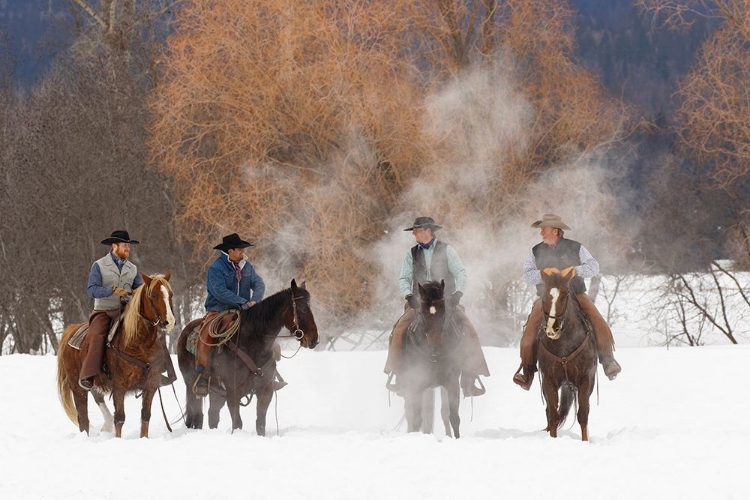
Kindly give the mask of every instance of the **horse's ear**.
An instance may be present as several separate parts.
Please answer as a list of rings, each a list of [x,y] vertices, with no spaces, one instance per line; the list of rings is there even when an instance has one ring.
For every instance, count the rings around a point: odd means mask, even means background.
[[[144,273],[142,272],[140,272],[140,274],[145,284],[148,286],[151,284],[152,278]]]
[[[441,279],[440,289],[441,293],[444,289],[445,287],[445,284],[444,279]]]
[[[556,268],[545,268],[542,272],[547,275],[550,276],[553,274],[558,274],[561,272]]]
[[[570,266],[562,271],[561,270],[561,274],[569,279],[571,279],[577,275],[575,267]],[[570,276],[567,275],[570,274]]]
[[[167,270],[167,271],[164,276],[164,279],[167,281],[169,281],[171,277],[171,270]]]
[[[291,290],[295,292],[298,287],[296,283],[295,279],[292,279],[291,284]]]
[[[307,290],[306,289],[306,281],[304,281],[300,284],[299,288]]]

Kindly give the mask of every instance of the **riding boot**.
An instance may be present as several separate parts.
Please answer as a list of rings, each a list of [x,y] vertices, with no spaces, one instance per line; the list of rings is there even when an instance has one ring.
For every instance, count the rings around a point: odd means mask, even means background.
[[[384,369],[384,373],[389,374],[395,371],[399,368],[402,361],[403,353],[403,338],[408,328],[415,316],[415,310],[408,308],[399,319],[394,326],[390,338],[387,361]]]
[[[208,394],[208,383],[206,379],[206,375],[204,372],[204,367],[200,365],[195,367],[196,374],[196,378],[192,386],[192,390],[195,395],[199,397],[206,397]]]
[[[533,374],[537,371],[536,367],[537,361],[537,335],[543,320],[542,307],[541,300],[537,299],[534,303],[532,309],[524,326],[522,337],[520,342],[521,365],[513,377],[513,382],[528,391],[533,381]],[[523,367],[523,373],[520,372]]]
[[[106,338],[112,320],[116,318],[119,314],[118,310],[107,311],[103,310],[95,310],[90,314],[89,321],[89,328],[81,350],[82,362],[79,376],[79,380],[83,382],[81,386],[85,388],[88,380],[93,385],[94,377],[100,373],[104,362]]]
[[[589,320],[594,331],[599,357],[605,374],[609,380],[614,380],[621,371],[621,367],[618,362],[614,359],[614,339],[610,328],[598,310],[595,305],[585,293],[580,293],[575,296]]]

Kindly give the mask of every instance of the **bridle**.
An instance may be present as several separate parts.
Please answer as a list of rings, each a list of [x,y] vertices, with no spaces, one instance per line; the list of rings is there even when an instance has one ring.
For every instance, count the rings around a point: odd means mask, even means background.
[[[291,333],[290,335],[279,335],[274,337],[281,338],[296,338],[300,343],[304,336],[304,332],[301,328],[299,323],[299,319],[297,301],[305,298],[304,294],[296,297],[295,298],[293,294],[291,300],[292,300],[293,322],[292,328],[289,329]]]
[[[567,307],[561,308],[563,310],[558,314],[552,315],[545,310],[545,297],[543,294],[542,299],[542,312],[545,320],[543,325],[546,332],[547,327],[548,324],[551,319],[553,322],[558,322],[557,328],[552,331],[558,335],[558,337],[564,326],[565,320],[565,314]],[[568,297],[565,298],[566,301],[570,298],[568,293]],[[550,311],[552,305],[550,303]]]

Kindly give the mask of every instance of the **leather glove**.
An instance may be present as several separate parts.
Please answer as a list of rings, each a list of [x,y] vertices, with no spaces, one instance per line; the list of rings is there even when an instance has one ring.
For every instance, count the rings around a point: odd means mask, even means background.
[[[454,308],[458,306],[461,298],[463,294],[459,291],[455,291],[452,295],[449,301],[450,306]]]
[[[128,294],[127,290],[124,289],[119,287],[113,287],[113,294],[118,296],[122,298],[126,297]]]
[[[243,304],[242,303],[241,309],[245,310],[250,308],[256,304],[257,303],[253,301],[249,301]]]
[[[408,303],[410,308],[417,310],[418,310],[420,306],[420,302],[419,299],[412,294],[408,294],[405,298]]]

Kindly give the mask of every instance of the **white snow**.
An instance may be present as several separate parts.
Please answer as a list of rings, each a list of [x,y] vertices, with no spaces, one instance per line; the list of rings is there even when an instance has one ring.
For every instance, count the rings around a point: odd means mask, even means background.
[[[750,447],[750,430],[745,424],[750,411],[750,346],[721,345],[697,348],[620,348],[616,354],[624,369],[616,381],[599,380],[599,405],[594,392],[589,427],[590,443],[581,442],[579,425],[569,420],[557,440],[547,437],[538,379],[527,393],[510,382],[518,363],[517,348],[484,348],[493,375],[486,379],[487,395],[461,403],[461,440],[452,440],[441,435],[406,434],[404,424],[397,428],[403,412],[403,399],[392,396],[390,408],[382,368],[386,352],[300,352],[294,359],[281,361],[280,370],[290,385],[278,393],[278,437],[272,402],[265,439],[254,434],[254,404],[242,410],[245,429],[232,434],[226,409],[218,430],[186,430],[181,422],[174,423],[174,433],[167,432],[155,397],[149,439],[139,439],[140,400],[129,396],[122,440],[98,431],[104,421],[92,398],[88,404],[93,426],[91,436],[80,434],[64,413],[57,399],[55,356],[0,356],[0,499],[224,499],[228,498],[279,499],[455,499],[459,498],[692,499],[750,499],[747,452]],[[170,419],[179,419],[180,411],[170,388],[162,392]],[[178,399],[184,405],[184,385],[176,383]]]

